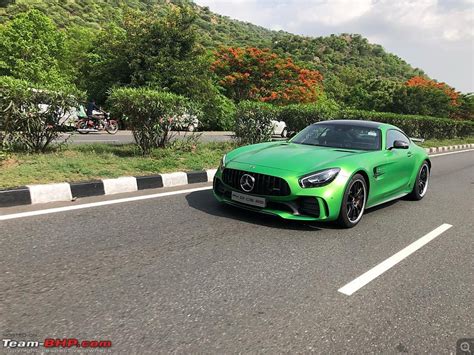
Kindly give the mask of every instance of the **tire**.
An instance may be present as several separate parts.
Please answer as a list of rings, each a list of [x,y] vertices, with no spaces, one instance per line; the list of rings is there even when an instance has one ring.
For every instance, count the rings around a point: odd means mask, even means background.
[[[87,129],[88,127],[87,120],[82,119],[77,123],[76,128],[77,130],[82,129]],[[81,134],[87,134],[90,132],[86,131],[78,131],[80,135]]]
[[[113,135],[117,133],[119,126],[117,122],[118,121],[112,120],[111,119],[108,123],[108,124],[105,129],[107,132],[108,133]]]
[[[430,171],[427,161],[424,161],[420,168],[418,172],[412,192],[409,195],[410,198],[417,201],[422,199],[426,194],[428,187],[429,183]]]
[[[281,133],[281,137],[283,138],[287,138],[288,134],[288,132],[287,128],[284,128],[282,132]]]
[[[363,216],[367,199],[367,185],[363,176],[359,174],[355,174],[350,180],[344,193],[339,216],[337,222],[342,228],[351,228],[357,225]]]
[[[194,124],[189,124],[187,128],[188,133],[189,132],[193,132],[195,131],[195,127]]]

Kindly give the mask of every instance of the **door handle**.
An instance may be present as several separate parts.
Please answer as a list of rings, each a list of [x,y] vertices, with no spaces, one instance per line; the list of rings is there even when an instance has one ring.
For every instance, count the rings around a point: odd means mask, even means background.
[[[414,154],[410,151],[408,151],[407,154],[408,157],[410,157]]]

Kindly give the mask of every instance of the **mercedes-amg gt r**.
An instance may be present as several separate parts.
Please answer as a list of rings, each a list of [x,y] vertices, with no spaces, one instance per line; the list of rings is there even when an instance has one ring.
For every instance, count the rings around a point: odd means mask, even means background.
[[[363,216],[364,210],[407,195],[416,200],[422,199],[427,191],[431,167],[431,162],[425,150],[417,145],[400,129],[392,125],[368,121],[336,120],[316,123],[307,127],[288,141],[277,141],[240,147],[224,156],[214,178],[213,185],[214,194],[218,201],[243,208],[263,213],[276,215],[286,219],[305,221],[337,221],[341,226],[349,228],[355,226]]]

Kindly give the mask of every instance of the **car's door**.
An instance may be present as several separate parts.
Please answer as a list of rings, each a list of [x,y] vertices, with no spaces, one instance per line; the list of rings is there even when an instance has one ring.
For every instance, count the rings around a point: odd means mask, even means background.
[[[394,197],[407,191],[410,180],[411,174],[413,171],[415,162],[415,158],[412,151],[413,145],[408,137],[400,131],[396,129],[390,129],[386,131],[385,149],[384,154],[386,159],[386,163],[383,168],[384,179],[384,186],[383,188],[385,197]],[[394,148],[394,141],[400,141],[404,142],[408,145],[408,149],[402,149]]]

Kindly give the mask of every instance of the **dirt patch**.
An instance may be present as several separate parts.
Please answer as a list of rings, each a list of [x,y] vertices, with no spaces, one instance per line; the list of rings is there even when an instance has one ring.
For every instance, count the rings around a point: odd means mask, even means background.
[[[17,160],[13,158],[8,158],[4,160],[1,160],[0,162],[0,166],[3,168],[11,168],[15,167],[19,165],[18,160]]]

